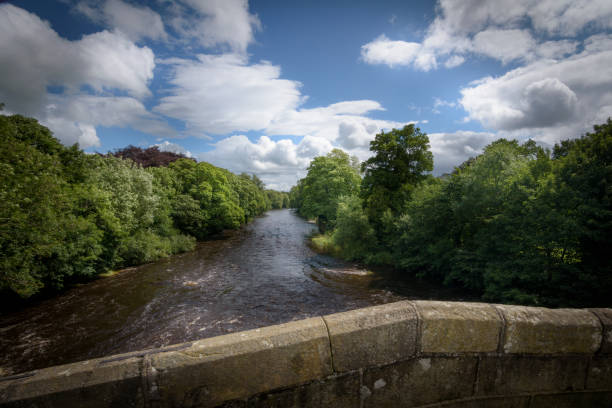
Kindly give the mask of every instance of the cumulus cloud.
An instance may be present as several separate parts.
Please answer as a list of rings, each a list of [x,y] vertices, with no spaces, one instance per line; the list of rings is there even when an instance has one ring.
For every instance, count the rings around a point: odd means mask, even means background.
[[[402,41],[393,41],[389,39],[383,34],[371,42],[366,44],[361,47],[361,56],[364,61],[371,64],[385,64],[391,66],[404,65],[408,65],[412,64],[418,55],[421,47],[419,43]]]
[[[608,29],[612,28],[612,3],[606,0],[544,0],[545,1],[531,1],[526,12],[536,29],[552,34],[571,36],[580,32],[585,26],[590,25],[596,28],[603,29]]]
[[[536,43],[530,33],[526,30],[513,29],[509,30],[487,29],[476,34],[473,39],[473,48],[474,52],[500,60],[504,64],[514,60],[524,58],[531,53],[535,47]]]
[[[54,116],[50,116],[41,123],[46,126],[54,132],[54,136],[66,145],[72,145],[77,143],[82,147],[95,147],[100,146],[100,140],[97,134],[95,127],[91,125],[73,121],[62,117]]]
[[[204,47],[224,47],[234,52],[244,54],[249,44],[254,41],[254,32],[262,27],[257,16],[249,12],[248,0],[183,0],[173,4],[171,9],[172,15],[169,19],[169,23],[181,38],[194,40]]]
[[[568,39],[550,39],[554,36],[574,36],[586,30],[601,29],[606,30],[612,28],[612,3],[606,0],[523,0],[510,3],[504,0],[439,0],[436,17],[427,29],[422,42],[409,42],[392,40],[383,35],[362,46],[361,51],[362,59],[369,64],[385,64],[391,66],[411,66],[418,70],[427,71],[439,67],[439,60],[444,60],[445,68],[452,68],[462,64],[466,56],[471,54],[484,56],[496,59],[505,64],[517,60],[531,61],[537,58],[559,58],[576,51],[576,42]]]
[[[100,92],[115,89],[120,89],[132,95],[140,97],[149,95],[148,81],[152,79],[155,65],[153,52],[147,47],[139,47],[121,34],[104,31],[85,36],[79,41],[69,41],[59,37],[47,22],[43,21],[33,14],[9,4],[0,5],[0,84],[0,96],[17,110],[29,113],[38,110],[44,101],[48,86],[57,85],[65,87],[67,91],[77,91],[82,85],[87,85]]]
[[[336,142],[341,148],[350,149],[354,147],[367,146],[377,133],[382,129],[401,128],[406,123],[374,119],[366,116],[371,112],[385,109],[377,102],[370,100],[356,100],[333,104],[323,107],[285,111],[274,119],[266,129],[267,133],[271,135],[285,135],[289,134],[300,136],[310,135]]]
[[[242,56],[235,54],[199,55],[197,60],[177,59],[165,61],[173,68],[173,75],[169,82],[172,86],[154,109],[168,116],[185,121],[190,130],[203,133],[222,134],[237,131],[244,131],[266,128],[275,117],[286,110],[295,108],[301,102],[300,82],[280,79],[280,68],[266,62],[251,64]]]
[[[199,158],[235,172],[257,173],[272,188],[286,190],[305,174],[305,169],[313,158],[327,153],[335,147],[339,147],[362,160],[370,156],[369,143],[379,131],[403,127],[406,123],[372,119],[364,115],[384,108],[379,103],[369,100],[358,100],[341,102],[324,107],[308,109],[287,110],[273,120],[265,130],[269,136],[262,136],[254,143],[244,135],[231,136],[214,143],[214,150],[200,154]],[[271,135],[294,135],[303,138],[298,142],[288,139],[272,140]]]
[[[160,15],[147,7],[138,7],[120,0],[107,0],[103,2],[87,0],[77,3],[75,7],[76,11],[86,16],[96,23],[103,25],[122,32],[134,41],[138,41],[147,38],[154,40],[164,40],[168,39],[168,35],[165,29]]]
[[[367,147],[370,141],[374,139],[374,135],[379,130],[377,126],[371,123],[370,124],[362,123],[341,122],[339,126],[337,142],[347,149],[352,149],[360,147]]]
[[[305,170],[312,158],[328,153],[333,147],[327,139],[310,136],[306,136],[298,144],[286,138],[274,142],[269,136],[261,136],[256,142],[252,142],[245,135],[235,135],[216,142],[213,150],[200,154],[198,158],[237,173],[256,173],[264,182],[270,188],[287,191],[297,180],[305,175]]]
[[[452,172],[454,168],[469,158],[474,157],[481,153],[484,147],[498,138],[495,134],[486,132],[460,131],[450,133],[432,133],[428,135],[430,142],[431,150],[434,156],[434,175],[439,175]]]
[[[597,112],[612,103],[612,49],[602,47],[610,38],[601,36],[585,41],[593,47],[586,46],[583,52],[563,60],[541,60],[513,70],[498,78],[486,77],[461,90],[461,104],[468,113],[468,118],[477,120],[492,129],[509,131],[531,129],[543,140],[555,141],[565,137],[575,137],[598,121]]]
[[[403,127],[406,123],[372,119],[364,115],[373,111],[384,110],[379,103],[369,100],[358,100],[341,102],[324,107],[308,109],[287,110],[273,120],[265,130],[269,136],[262,136],[255,143],[242,135],[228,137],[215,143],[213,150],[199,155],[199,158],[235,172],[257,173],[271,188],[286,190],[305,174],[305,170],[312,158],[328,153],[333,147],[339,147],[362,160],[370,156],[369,143],[379,131]],[[303,136],[299,143],[289,139],[272,140],[271,135],[286,135]]]
[[[251,64],[242,56],[235,54],[200,55],[197,60],[176,59],[164,61],[173,68],[173,75],[169,82],[173,86],[154,109],[157,112],[184,121],[189,132],[202,135],[221,134],[254,130],[262,130],[269,135],[279,135],[312,136],[333,142],[340,137],[340,125],[344,124],[343,137],[337,141],[343,147],[366,146],[378,131],[404,125],[399,122],[372,119],[366,116],[372,112],[384,110],[380,103],[370,100],[345,101],[318,108],[299,108],[305,99],[300,92],[301,83],[280,78],[280,68],[266,62]],[[352,126],[361,131],[351,136],[346,135],[346,126]]]
[[[465,58],[461,56],[457,55],[452,55],[446,60],[444,64],[446,68],[453,68],[461,65],[465,62]]]
[[[0,70],[0,100],[5,101],[7,111],[20,113],[36,117],[50,126],[60,140],[66,143],[79,142],[83,148],[100,144],[94,127],[108,123],[135,126],[142,129],[162,129],[163,125],[148,114],[138,99],[151,95],[147,84],[152,78],[155,65],[153,52],[147,47],[139,47],[121,33],[105,31],[83,36],[79,41],[69,41],[62,38],[45,22],[35,15],[15,6],[5,4],[0,6]],[[129,95],[121,98],[108,99],[108,93],[119,91]],[[89,87],[95,95],[83,95],[82,87]],[[50,86],[61,90],[53,94],[47,91]],[[134,117],[128,119],[129,113],[137,113]]]
[[[535,51],[538,57],[550,59],[555,59],[562,58],[568,55],[575,53],[578,47],[579,42],[570,40],[561,40],[557,41],[547,41],[537,45],[536,51]]]

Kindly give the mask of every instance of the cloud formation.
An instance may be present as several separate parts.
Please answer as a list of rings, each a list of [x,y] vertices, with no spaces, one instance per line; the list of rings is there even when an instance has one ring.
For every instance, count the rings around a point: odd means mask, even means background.
[[[427,30],[422,42],[411,42],[389,39],[384,34],[361,47],[361,56],[364,61],[371,64],[385,64],[392,67],[404,65],[425,71],[438,68],[441,62],[447,68],[452,68],[461,64],[469,54],[480,55],[496,59],[505,64],[514,61],[531,61],[540,57],[559,58],[575,50],[575,42],[567,39],[555,40],[551,37],[571,37],[588,29],[612,29],[612,3],[606,0],[522,0],[509,3],[504,0],[493,0],[484,2],[480,0],[439,0],[436,17]]]
[[[460,103],[468,113],[468,119],[476,120],[491,129],[506,131],[531,131],[534,136],[551,143],[562,138],[575,137],[596,123],[606,119],[601,114],[612,114],[608,107],[612,102],[612,36],[598,35],[585,40],[585,51],[563,60],[543,59],[512,70],[497,78],[486,77],[461,90],[462,97]]]
[[[434,156],[434,175],[438,176],[447,173],[451,173],[455,167],[459,165],[468,159],[482,153],[484,147],[498,138],[496,134],[486,132],[459,131],[450,133],[432,133],[428,135],[430,142],[431,150]]]
[[[94,126],[101,125],[101,121],[92,120],[94,116],[107,122],[109,117],[122,116],[121,125],[130,125],[133,120],[127,118],[130,112],[139,111],[134,119],[137,123],[144,117],[142,104],[138,100],[151,95],[148,85],[153,76],[155,65],[153,52],[147,47],[139,47],[121,33],[105,31],[83,36],[79,41],[69,41],[62,38],[47,23],[33,14],[9,4],[2,4],[0,8],[0,72],[0,100],[7,102],[6,110],[36,117],[48,125],[64,143],[78,142],[84,147],[95,146],[99,143]],[[86,109],[79,109],[83,115],[62,113],[75,112],[75,102],[86,96],[91,109],[92,94],[82,91],[85,86],[100,98],[96,107],[104,106],[103,110],[95,113]],[[122,103],[110,106],[105,98],[116,91],[120,91],[128,95],[120,99]],[[58,88],[57,92],[48,92],[51,87]],[[128,103],[127,113],[122,111]]]
[[[120,0],[107,0],[102,2],[87,0],[77,3],[74,10],[86,16],[96,23],[120,31],[132,40],[137,42],[143,39],[148,38],[154,40],[167,40],[168,36],[160,15],[149,8],[144,6],[138,7]]]
[[[154,110],[165,115],[185,121],[190,131],[206,134],[223,134],[236,131],[244,131],[266,128],[276,116],[288,110],[295,109],[302,99],[299,89],[300,82],[280,79],[280,67],[264,62],[249,64],[246,58],[237,54],[206,55],[200,53],[197,60],[183,59],[172,59],[164,62],[172,67],[173,74],[169,82],[172,86],[168,91],[168,95],[161,98]]]
[[[262,27],[258,17],[250,13],[247,0],[182,0],[172,3],[168,11],[171,16],[168,20],[168,24],[175,30],[181,40],[193,40],[205,47],[221,47],[228,51],[245,55],[247,47],[254,41],[254,32]]]
[[[256,142],[252,142],[245,135],[236,135],[221,140],[215,144],[213,150],[200,154],[198,158],[237,173],[245,172],[251,174],[257,174],[269,188],[286,191],[300,178],[305,176],[307,167],[312,158],[325,154],[332,150],[332,145],[327,139],[310,136],[305,136],[298,144],[286,138],[275,142],[269,136],[261,136]]]

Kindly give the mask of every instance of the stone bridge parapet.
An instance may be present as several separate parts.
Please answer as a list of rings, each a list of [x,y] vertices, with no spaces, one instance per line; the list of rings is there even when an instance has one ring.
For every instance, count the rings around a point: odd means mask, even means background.
[[[522,407],[612,407],[612,309],[556,309],[476,303],[429,301],[402,301],[175,345],[63,365],[0,378],[0,406],[5,407],[405,407]]]

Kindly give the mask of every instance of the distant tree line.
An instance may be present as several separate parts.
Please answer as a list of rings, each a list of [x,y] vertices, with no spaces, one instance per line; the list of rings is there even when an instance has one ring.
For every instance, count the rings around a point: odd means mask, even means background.
[[[105,271],[148,262],[194,248],[195,242],[227,229],[237,228],[270,208],[288,207],[288,194],[265,189],[260,179],[246,174],[236,175],[226,170],[173,153],[163,152],[156,148],[142,149],[131,146],[107,155],[86,154],[76,146],[65,147],[34,119],[18,116],[0,116],[0,296],[15,295],[26,298],[36,294],[60,289],[69,283],[91,278]]]
[[[310,218],[323,217],[330,228],[324,236],[317,238],[319,246],[346,258],[372,264],[390,265],[404,272],[407,277],[424,277],[450,285],[461,286],[480,293],[486,301],[549,306],[609,306],[612,289],[612,257],[610,253],[612,238],[612,120],[577,139],[561,141],[550,152],[531,141],[522,143],[500,139],[487,146],[482,153],[459,166],[450,174],[437,178],[428,174],[434,166],[427,136],[412,125],[378,134],[370,146],[373,156],[357,168],[341,150],[313,160],[306,175],[290,192],[291,204],[303,215]]]

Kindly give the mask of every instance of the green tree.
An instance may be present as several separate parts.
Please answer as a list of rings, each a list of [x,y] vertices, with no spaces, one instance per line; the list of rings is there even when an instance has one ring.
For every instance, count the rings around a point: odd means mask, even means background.
[[[92,276],[95,272],[96,261],[102,249],[99,242],[101,233],[88,213],[76,205],[87,190],[80,184],[70,184],[69,181],[82,180],[84,154],[76,148],[65,148],[52,136],[51,132],[33,119],[15,115],[11,116],[0,116],[0,274],[0,291],[9,291],[27,298],[46,287],[60,290],[68,279]]]
[[[335,149],[325,156],[315,157],[309,165],[307,176],[300,182],[300,201],[299,214],[309,218],[317,218],[319,225],[322,229],[334,225],[339,201],[342,196],[352,195],[358,193],[361,179],[358,172],[354,166],[351,157],[340,149]]]
[[[364,202],[364,207],[370,220],[380,231],[384,212],[389,211],[393,214],[399,214],[414,188],[427,177],[426,173],[433,169],[433,156],[429,149],[429,138],[411,123],[400,130],[394,129],[389,132],[377,134],[374,140],[370,142],[370,150],[375,154],[362,164],[363,178],[360,195]]]
[[[332,236],[334,244],[338,245],[341,249],[343,257],[350,260],[356,260],[375,261],[374,259],[377,251],[376,238],[374,231],[367,217],[363,211],[361,199],[355,194],[350,196],[342,196],[338,203],[335,229]]]

